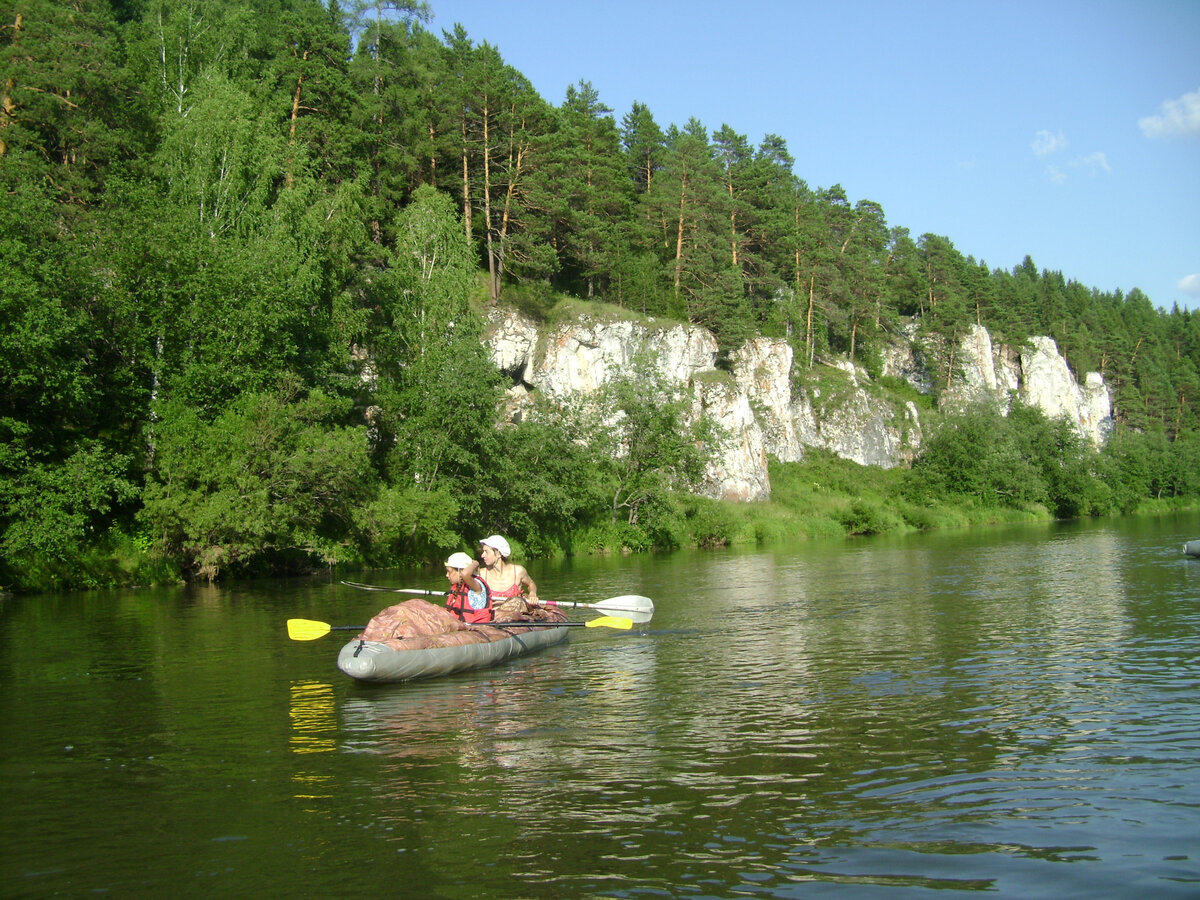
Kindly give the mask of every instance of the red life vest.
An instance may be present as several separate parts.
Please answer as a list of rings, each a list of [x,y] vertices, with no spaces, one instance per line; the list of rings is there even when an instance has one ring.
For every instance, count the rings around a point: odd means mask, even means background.
[[[471,606],[469,599],[469,590],[466,584],[462,582],[452,586],[448,594],[446,606],[461,620],[473,624],[490,622],[493,618],[493,607],[491,595],[485,583],[481,581],[486,602],[484,608],[476,609]]]

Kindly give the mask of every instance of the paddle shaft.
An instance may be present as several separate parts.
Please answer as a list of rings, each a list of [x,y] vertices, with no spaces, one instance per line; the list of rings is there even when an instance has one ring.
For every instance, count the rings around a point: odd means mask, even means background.
[[[537,605],[549,607],[586,608],[604,611],[627,612],[647,615],[652,615],[654,611],[653,601],[649,598],[638,595],[626,595],[592,603],[571,601],[537,600]],[[343,581],[342,584],[364,590],[409,594],[423,596],[447,596],[446,592],[418,589],[391,588]]]
[[[510,620],[485,623],[467,623],[468,627],[491,626],[501,630],[507,628],[564,627],[601,627],[625,630],[632,628],[634,624],[633,619],[603,616],[587,622],[528,621]],[[333,631],[364,631],[367,626],[349,625],[331,625],[324,622],[294,618],[287,621],[289,637],[294,640],[309,641],[318,639]]]
[[[446,596],[447,592],[419,589],[404,589],[342,581],[343,585],[349,586],[360,590],[411,594],[425,596]]]
[[[504,626],[525,627],[593,627],[590,622],[562,622],[540,621],[527,621],[514,620],[492,622],[466,623],[472,626],[487,626],[500,627]],[[365,630],[366,626],[352,625],[336,625],[327,627],[331,631],[352,630],[360,631]]]
[[[539,621],[500,621],[496,622],[469,623],[474,627],[479,626],[504,627],[508,626],[517,627],[595,627],[589,622],[561,622]]]
[[[507,626],[522,627],[589,627],[591,623],[585,622],[560,622],[538,621],[501,621],[497,622],[467,623],[473,626],[482,626],[503,627]],[[330,625],[327,630],[334,631],[364,631],[367,626],[354,625]]]

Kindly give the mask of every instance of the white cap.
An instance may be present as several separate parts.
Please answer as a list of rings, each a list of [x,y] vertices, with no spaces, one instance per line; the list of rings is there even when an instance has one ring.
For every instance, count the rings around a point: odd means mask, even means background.
[[[454,552],[446,561],[445,565],[452,568],[459,569],[465,568],[471,564],[472,558],[464,552]]]
[[[499,552],[502,557],[506,558],[511,555],[511,549],[509,543],[504,537],[497,535],[493,535],[478,541],[482,545],[489,546]]]

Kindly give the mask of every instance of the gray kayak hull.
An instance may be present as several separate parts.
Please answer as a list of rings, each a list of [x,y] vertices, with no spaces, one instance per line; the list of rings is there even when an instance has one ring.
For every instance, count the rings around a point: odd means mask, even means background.
[[[491,666],[564,641],[570,633],[569,627],[534,627],[494,641],[424,649],[395,650],[384,642],[352,640],[340,649],[337,662],[338,668],[345,674],[359,681],[393,683],[440,676]]]

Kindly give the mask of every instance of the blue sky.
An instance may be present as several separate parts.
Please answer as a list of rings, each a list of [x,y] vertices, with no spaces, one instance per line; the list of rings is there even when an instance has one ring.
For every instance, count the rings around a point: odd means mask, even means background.
[[[662,128],[696,117],[712,132],[725,123],[756,145],[768,132],[782,136],[796,162],[794,172],[813,189],[841,184],[852,203],[864,198],[881,203],[889,224],[950,237],[959,251],[995,268],[1012,269],[1028,254],[1037,266],[1103,291],[1142,289],[1156,306],[1200,308],[1200,0],[1046,0],[1006,2],[931,0],[793,0],[640,0],[430,0],[435,35],[461,22],[474,43],[490,42],[550,103],[562,104],[568,84],[589,80],[619,123],[635,100],[646,105]]]

